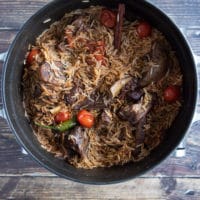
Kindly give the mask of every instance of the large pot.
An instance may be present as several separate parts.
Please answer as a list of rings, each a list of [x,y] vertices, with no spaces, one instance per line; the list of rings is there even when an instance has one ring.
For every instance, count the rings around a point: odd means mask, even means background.
[[[3,105],[7,120],[12,130],[20,144],[29,154],[43,166],[54,173],[65,178],[80,182],[96,184],[105,184],[117,182],[133,178],[141,174],[154,167],[164,159],[176,148],[183,138],[190,126],[195,111],[197,96],[197,75],[193,56],[187,43],[179,30],[168,17],[159,10],[147,2],[139,0],[130,1],[126,0],[122,1],[118,0],[72,0],[64,1],[58,0],[50,3],[39,11],[27,21],[25,25],[22,27],[10,48],[3,69],[3,82],[2,86],[3,98]],[[21,82],[23,70],[23,61],[29,44],[34,42],[37,36],[41,34],[51,23],[61,18],[65,13],[78,8],[85,8],[91,5],[103,5],[112,8],[116,8],[119,2],[125,3],[126,7],[126,15],[129,20],[134,20],[136,15],[148,20],[154,27],[163,32],[176,52],[182,68],[183,78],[183,105],[179,113],[161,144],[156,148],[142,161],[135,163],[129,163],[123,166],[116,166],[109,168],[101,168],[89,170],[82,169],[78,169],[55,157],[42,148],[34,135],[32,130],[25,115],[25,111],[22,104],[22,99]]]

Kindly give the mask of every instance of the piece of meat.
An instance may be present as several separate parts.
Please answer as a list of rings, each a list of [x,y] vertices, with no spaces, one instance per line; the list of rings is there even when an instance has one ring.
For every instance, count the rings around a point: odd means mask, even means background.
[[[141,153],[141,147],[139,145],[144,143],[145,136],[144,127],[144,126],[146,119],[145,115],[138,123],[136,127],[136,133],[135,137],[136,141],[136,148],[137,149],[133,150],[132,154],[135,158],[136,157]]]
[[[81,81],[80,79],[76,78],[74,78],[73,85],[72,89],[67,93],[64,96],[65,103],[68,105],[70,104],[70,105],[74,104],[77,100],[77,96],[75,95],[80,94],[84,93],[82,92],[85,88],[85,87]]]
[[[59,61],[54,61],[54,63],[57,67],[62,68],[65,66]]]
[[[138,88],[134,89],[136,90],[130,91],[127,93],[127,98],[134,102],[134,103],[139,101],[144,94],[144,91],[142,89]]]
[[[94,106],[96,105],[94,104],[98,105],[98,102],[95,102],[90,99],[86,97],[83,100],[76,103],[77,99],[76,94],[80,94],[81,93],[80,88],[79,88],[76,86],[74,86],[70,91],[69,93],[64,95],[64,99],[67,105],[69,105],[70,103],[70,105],[74,104],[73,107],[73,109],[78,110],[85,108],[95,107]]]
[[[69,91],[70,92],[66,94],[65,93],[64,98],[66,105],[69,105],[70,103],[70,105],[76,102],[77,98],[75,96],[76,93],[79,92],[78,88],[79,87],[75,86]]]
[[[90,110],[94,109],[96,110],[105,108],[105,106],[103,102],[97,101],[98,102],[94,101],[96,102],[90,100],[87,98],[82,101],[76,104],[73,108],[73,109],[77,110],[84,109],[88,109]]]
[[[91,100],[86,97],[85,96],[85,100],[84,98],[83,100],[79,102],[74,105],[73,109],[78,110],[82,109],[87,107],[88,105],[93,103]]]
[[[109,126],[111,123],[113,119],[112,112],[111,114],[110,110],[106,109],[104,109],[101,114],[100,113],[98,120],[98,124],[97,122],[95,126],[96,132],[97,134],[103,136],[107,136],[109,133]]]
[[[83,157],[87,154],[87,150],[89,141],[89,139],[87,135],[87,134],[82,127],[78,126],[79,127],[76,127],[72,130],[71,131],[69,135],[68,136],[69,147],[76,152],[82,157]]]
[[[41,94],[42,92],[41,88],[39,84],[36,84],[34,88],[33,96],[34,98],[38,98]]]
[[[143,130],[146,119],[146,116],[144,116],[138,123],[136,127],[136,145],[142,144],[144,141],[145,135],[144,128]]]
[[[144,98],[139,101],[139,102],[135,104],[131,104],[125,105],[121,107],[118,113],[118,115],[122,120],[126,120],[130,122],[132,125],[136,124],[148,113],[152,106],[152,98],[151,98],[148,100],[145,95]]]
[[[73,155],[71,151],[66,144],[65,139],[66,141],[66,133],[59,133],[55,131],[53,131],[54,135],[54,141],[57,147],[61,150],[62,154],[62,156],[64,159],[68,158],[73,157]]]
[[[153,63],[152,65],[148,67],[146,72],[143,73],[143,78],[139,81],[139,85],[142,87],[144,87],[148,85],[153,82],[159,81],[162,77],[164,77],[170,67],[169,49],[168,48],[164,42],[159,40],[156,40],[153,44],[149,56]]]
[[[144,94],[144,92],[141,87],[140,89],[138,86],[138,80],[136,78],[132,78],[132,80],[128,82],[125,86],[125,87],[122,88],[119,96],[120,99],[127,99],[127,100],[132,102],[135,103],[139,101]]]
[[[64,83],[65,82],[65,78],[63,74],[62,73],[60,68],[57,69],[57,73],[54,71],[49,63],[46,62],[40,66],[39,70],[39,74],[40,78],[42,81],[57,85],[60,85]]]
[[[70,94],[65,95],[65,100],[67,104],[68,101],[68,104],[74,104],[72,108],[76,110],[85,109],[89,109],[89,110],[93,109],[97,110],[106,108],[103,97],[99,94],[98,95],[99,87],[100,86],[95,87],[95,88],[92,92],[89,97],[85,97],[83,100],[78,102],[76,103],[76,101],[77,100],[75,96],[76,93],[81,94],[84,87],[85,86],[81,85],[81,82],[77,80],[75,83],[76,84],[72,90],[71,89]],[[99,85],[101,85],[100,83]]]
[[[112,112],[111,114],[110,110],[106,109],[102,112],[101,117],[101,122],[105,125],[109,125],[112,121]]]
[[[51,73],[51,68],[49,63],[45,62],[44,64],[40,66],[40,76],[41,80],[46,81],[44,82],[48,82],[50,79],[52,72]]]
[[[124,88],[125,85],[133,79],[130,77],[125,77],[127,78],[123,78],[117,81],[111,86],[110,91],[112,95],[113,98],[119,95],[122,88]]]

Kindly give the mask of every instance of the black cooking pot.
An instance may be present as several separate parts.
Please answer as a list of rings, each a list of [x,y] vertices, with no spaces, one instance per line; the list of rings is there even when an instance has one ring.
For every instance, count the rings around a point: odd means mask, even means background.
[[[69,1],[58,0],[50,3],[39,11],[32,17],[28,21],[22,28],[15,39],[9,50],[3,71],[3,103],[7,119],[12,130],[15,134],[19,142],[28,153],[43,166],[59,176],[79,182],[97,184],[105,184],[119,182],[133,178],[147,171],[159,163],[169,155],[179,144],[190,126],[195,109],[197,94],[197,75],[192,54],[184,38],[178,29],[168,17],[159,10],[150,4],[144,1],[138,0],[131,1],[127,0],[122,1],[116,0],[67,0]],[[22,102],[22,96],[21,83],[23,71],[23,61],[29,44],[33,44],[36,38],[53,22],[60,19],[65,13],[80,8],[85,8],[91,5],[102,5],[111,8],[117,8],[118,3],[124,3],[126,6],[126,19],[133,20],[140,17],[148,21],[165,35],[175,51],[180,62],[183,75],[183,104],[179,114],[176,118],[161,144],[156,148],[142,161],[135,163],[129,163],[122,166],[116,166],[108,168],[101,168],[89,170],[82,169],[78,169],[55,157],[42,148],[34,135],[32,130],[25,115],[25,111]]]

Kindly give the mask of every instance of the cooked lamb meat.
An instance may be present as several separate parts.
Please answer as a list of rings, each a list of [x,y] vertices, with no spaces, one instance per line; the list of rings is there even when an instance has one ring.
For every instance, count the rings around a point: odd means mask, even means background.
[[[70,133],[68,137],[69,145],[70,143],[70,148],[71,148],[76,152],[82,157],[87,153],[87,150],[89,139],[86,133],[83,128],[79,126],[80,127],[75,127]]]
[[[142,89],[138,88],[133,91],[129,91],[127,94],[127,99],[129,99],[134,102],[138,102],[141,98],[143,96],[144,92]]]
[[[143,74],[143,78],[139,81],[140,86],[144,87],[153,82],[159,81],[167,72],[170,67],[169,64],[170,64],[169,51],[169,50],[165,43],[159,40],[158,40],[153,43],[151,51],[149,55],[153,63],[152,65],[148,67],[147,71]]]
[[[138,80],[136,78],[132,78],[132,80],[127,83],[122,89],[119,96],[120,99],[127,99],[127,100],[132,102],[135,103],[139,101],[144,94],[144,92],[141,87],[140,89],[138,86]]]
[[[136,141],[136,148],[132,153],[133,156],[136,157],[141,153],[141,146],[138,146],[144,143],[145,136],[144,127],[145,122],[146,118],[145,115],[138,123],[136,126],[136,131],[135,135]]]
[[[148,113],[152,106],[152,100],[148,101],[146,101],[146,97],[144,96],[145,97],[136,104],[129,104],[121,107],[118,113],[118,115],[122,120],[126,120],[133,124],[135,124],[137,123]]]
[[[111,114],[110,110],[106,109],[102,112],[101,117],[101,121],[102,121],[104,125],[109,125],[112,121],[112,112]]]
[[[36,84],[34,90],[33,96],[34,98],[38,98],[41,94],[42,92],[41,88],[39,84]]]
[[[65,82],[65,78],[61,70],[61,68],[57,67],[56,69],[52,69],[54,68],[48,63],[46,62],[40,66],[39,71],[40,79],[45,82],[57,85],[60,85],[64,83]]]

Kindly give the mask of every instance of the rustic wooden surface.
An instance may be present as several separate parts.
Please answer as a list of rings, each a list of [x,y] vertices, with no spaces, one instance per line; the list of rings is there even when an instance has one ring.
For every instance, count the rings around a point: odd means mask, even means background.
[[[177,158],[172,155],[161,164],[152,170],[140,177],[128,182],[113,185],[103,186],[92,186],[73,182],[59,178],[46,170],[34,161],[27,155],[22,154],[21,150],[9,128],[5,120],[1,118],[0,121],[0,199],[142,199],[150,199],[195,200],[200,200],[200,122],[194,123],[189,131],[186,146],[186,156],[182,158]],[[200,0],[148,0],[165,12],[180,28],[185,30],[184,33],[196,55],[200,55]],[[0,0],[0,52],[6,51],[20,28],[27,19],[39,9],[49,2],[48,0],[18,0],[14,1],[8,0]],[[0,63],[0,79],[2,72],[2,63]],[[2,99],[0,94],[0,105],[2,105]]]

